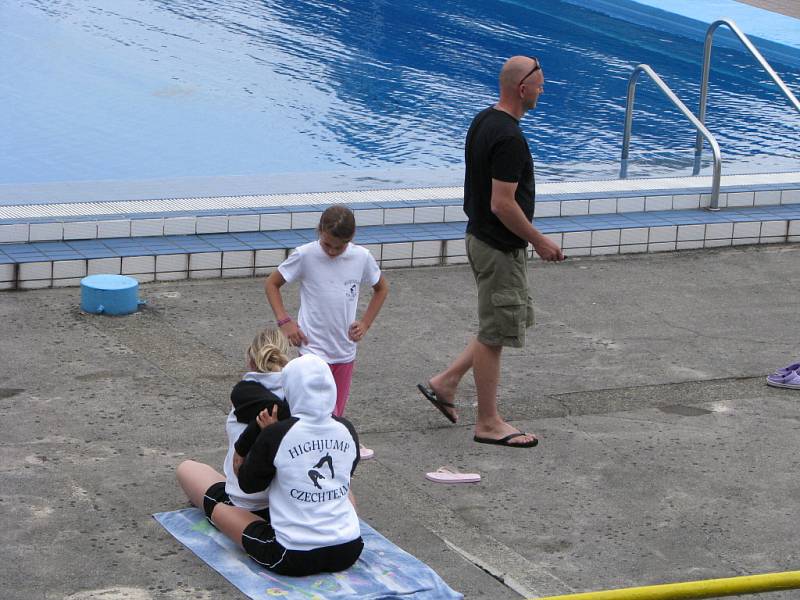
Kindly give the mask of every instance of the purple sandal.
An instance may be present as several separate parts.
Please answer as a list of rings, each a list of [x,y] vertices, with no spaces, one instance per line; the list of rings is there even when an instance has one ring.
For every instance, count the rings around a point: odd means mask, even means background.
[[[776,374],[769,375],[766,379],[767,385],[774,387],[800,390],[800,373],[797,371],[789,371],[786,375]]]
[[[797,372],[800,368],[800,363],[794,363],[782,368],[777,369],[773,374],[783,376],[788,375],[792,372]]]

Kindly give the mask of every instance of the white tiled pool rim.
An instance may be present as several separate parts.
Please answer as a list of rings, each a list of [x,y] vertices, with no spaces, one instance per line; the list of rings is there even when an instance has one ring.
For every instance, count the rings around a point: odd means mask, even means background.
[[[130,275],[142,281],[263,275],[273,270],[293,247],[314,238],[314,229],[325,206],[344,202],[354,210],[359,228],[356,241],[368,247],[383,268],[465,263],[464,220],[460,187],[429,188],[185,198],[0,207],[0,262],[0,290],[79,285],[80,278],[99,272]],[[536,217],[539,227],[573,256],[655,252],[751,244],[800,242],[800,173],[724,176],[718,212],[708,212],[710,179],[706,177],[588,181],[538,184]]]

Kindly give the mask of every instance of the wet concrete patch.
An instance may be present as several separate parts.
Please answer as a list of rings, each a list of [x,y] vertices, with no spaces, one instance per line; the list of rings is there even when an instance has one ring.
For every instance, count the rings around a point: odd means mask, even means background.
[[[675,414],[675,415],[691,417],[711,414],[713,411],[697,407],[677,404],[678,405],[659,406],[659,410],[668,414]]]
[[[0,399],[4,399],[13,397],[25,391],[24,389],[18,388],[0,388]]]
[[[120,375],[112,371],[100,371],[100,372],[74,376],[75,381],[97,381],[105,379],[111,379]]]

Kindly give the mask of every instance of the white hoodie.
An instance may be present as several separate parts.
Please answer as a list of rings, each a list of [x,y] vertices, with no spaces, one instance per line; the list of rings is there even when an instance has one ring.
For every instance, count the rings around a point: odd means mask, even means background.
[[[318,357],[308,354],[290,361],[283,370],[283,389],[292,417],[274,424],[262,431],[239,472],[239,486],[247,493],[259,492],[268,486],[271,525],[275,531],[277,541],[286,548],[294,550],[308,550],[345,543],[360,537],[358,518],[348,496],[351,475],[358,461],[358,438],[351,424],[345,419],[332,416],[336,398],[336,385],[328,365]]]
[[[246,494],[240,489],[237,478],[233,470],[233,458],[235,451],[235,443],[246,428],[248,424],[238,422],[235,412],[232,408],[226,421],[226,429],[229,447],[223,465],[223,470],[226,477],[225,490],[234,505],[251,511],[262,510],[268,506],[268,495],[266,490],[253,494]],[[280,372],[248,372],[243,376],[242,381],[252,381],[258,383],[281,399],[284,397],[281,385],[282,377]]]

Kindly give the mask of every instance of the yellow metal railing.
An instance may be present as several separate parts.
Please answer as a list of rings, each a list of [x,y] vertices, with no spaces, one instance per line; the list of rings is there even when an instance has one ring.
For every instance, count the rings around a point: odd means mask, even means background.
[[[610,590],[563,595],[534,599],[537,600],[692,600],[708,598],[720,598],[724,597],[794,589],[800,588],[800,571],[790,571],[790,572],[764,574],[719,579],[715,579]]]

